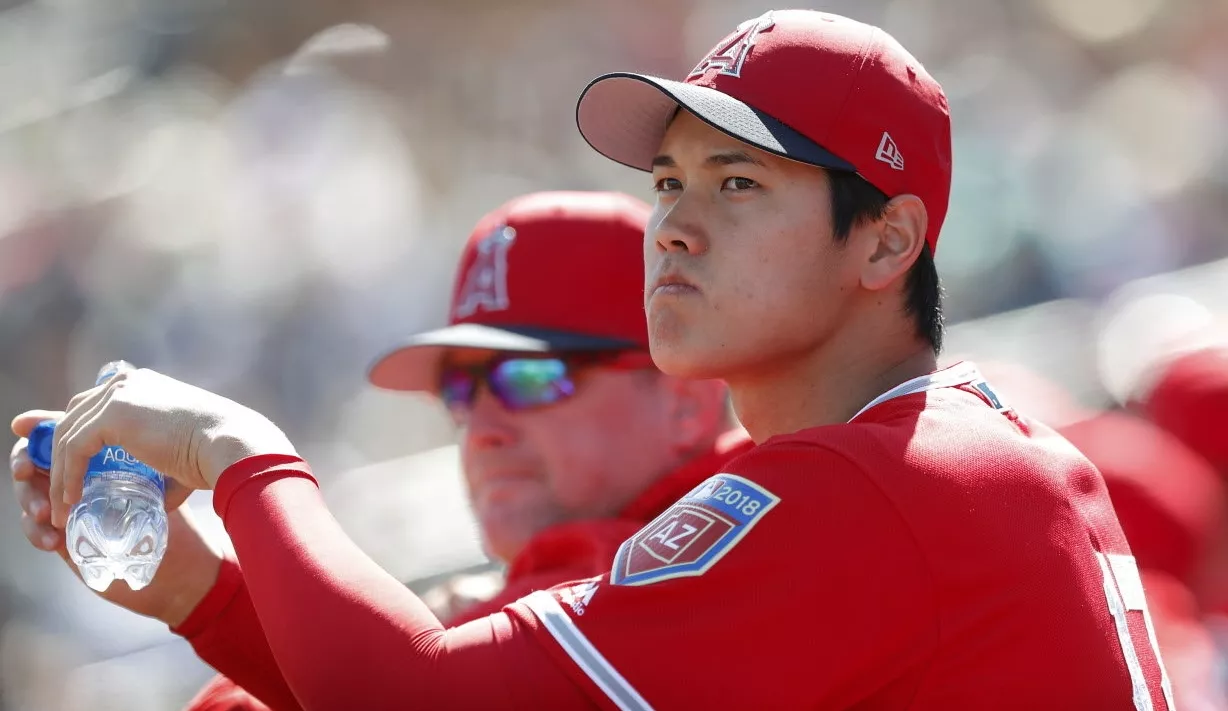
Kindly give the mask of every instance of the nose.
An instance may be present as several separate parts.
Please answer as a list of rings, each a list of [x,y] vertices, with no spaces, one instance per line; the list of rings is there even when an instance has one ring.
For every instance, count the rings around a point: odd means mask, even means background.
[[[514,444],[517,435],[511,414],[485,386],[478,388],[471,406],[466,414],[464,437],[466,441],[466,446],[475,450],[484,450],[504,448]]]
[[[657,213],[656,218],[649,225],[647,233],[657,252],[698,255],[706,251],[708,247],[708,241],[702,228],[689,215],[691,208],[690,203],[684,195]]]

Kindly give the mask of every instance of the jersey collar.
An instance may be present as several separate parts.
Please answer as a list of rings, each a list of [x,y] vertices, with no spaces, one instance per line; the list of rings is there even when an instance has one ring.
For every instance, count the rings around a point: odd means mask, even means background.
[[[911,379],[881,394],[856,413],[848,422],[852,422],[865,412],[876,406],[896,398],[937,389],[960,386],[985,381],[974,362],[963,361],[938,371]]]

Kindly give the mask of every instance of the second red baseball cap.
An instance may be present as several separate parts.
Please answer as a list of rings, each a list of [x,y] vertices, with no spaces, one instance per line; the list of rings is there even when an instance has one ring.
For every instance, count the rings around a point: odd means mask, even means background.
[[[1148,416],[1160,426],[1172,433],[1201,455],[1228,474],[1228,346],[1202,348],[1175,356],[1162,366],[1154,386],[1142,404]]]
[[[911,193],[923,200],[929,216],[926,240],[933,250],[948,208],[952,165],[949,107],[942,89],[913,56],[883,30],[838,15],[806,10],[780,10],[747,21],[719,42],[681,82],[646,75],[620,72],[600,76],[584,90],[577,107],[577,122],[582,135],[596,150],[614,161],[649,172],[670,121],[680,106],[720,131],[768,152],[829,169],[856,172],[889,197]]]
[[[644,290],[642,240],[651,207],[628,195],[609,192],[542,192],[515,198],[484,217],[473,230],[458,265],[447,327],[413,335],[377,359],[367,374],[371,384],[390,390],[435,391],[442,356],[449,348],[477,348],[516,352],[563,352],[609,350],[647,350],[648,342],[643,300]]]

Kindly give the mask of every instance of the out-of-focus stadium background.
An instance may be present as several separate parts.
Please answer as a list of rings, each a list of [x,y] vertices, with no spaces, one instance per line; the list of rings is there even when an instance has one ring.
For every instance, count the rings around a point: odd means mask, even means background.
[[[443,413],[424,401],[377,392],[364,383],[369,359],[403,333],[443,323],[455,256],[478,216],[517,193],[546,188],[621,189],[649,199],[649,180],[596,156],[574,130],[574,101],[587,80],[603,71],[626,68],[677,77],[739,21],[773,7],[762,0],[242,0],[9,0],[0,12],[0,413],[64,405],[105,360],[121,357],[232,396],[274,417],[313,463],[340,520],[374,557],[408,582],[483,562],[455,473],[454,435]],[[1228,244],[1228,4],[1217,0],[834,0],[810,5],[884,26],[912,50],[947,88],[955,125],[955,185],[938,261],[947,288],[951,355],[1017,361],[1033,366],[1094,406],[1125,396],[1152,353],[1177,338],[1228,322]],[[98,603],[58,560],[27,547],[8,485],[0,488],[0,711],[177,709],[210,674],[162,625]],[[208,498],[193,503],[211,517]]]

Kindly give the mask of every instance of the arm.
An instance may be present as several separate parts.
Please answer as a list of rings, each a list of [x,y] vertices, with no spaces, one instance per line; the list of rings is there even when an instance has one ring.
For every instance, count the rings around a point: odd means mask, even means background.
[[[300,708],[286,684],[261,629],[236,560],[226,558],[216,584],[187,621],[171,630],[188,639],[201,659],[215,668],[231,674],[232,678],[219,675],[200,691],[189,705],[188,711],[221,711],[228,709],[263,711],[269,708],[261,699],[270,703],[275,710]],[[599,576],[607,570],[620,543],[635,533],[642,524],[621,518],[559,525],[534,539],[522,562],[534,572],[519,573],[513,569],[510,581],[494,598],[468,606],[442,623],[451,627],[494,614],[532,592],[570,581]]]
[[[726,468],[740,476],[717,475],[740,491],[742,509],[754,514],[740,517],[715,497],[732,498],[719,482],[698,488],[625,544],[614,578],[537,593],[495,615],[447,631],[409,590],[382,571],[348,540],[326,510],[307,466],[294,456],[252,456],[229,467],[219,480],[214,502],[247,569],[252,598],[289,685],[307,709],[405,703],[433,706],[503,708],[519,703],[551,708],[613,708],[612,696],[628,708],[669,707],[761,707],[766,698],[791,698],[806,706],[845,706],[926,663],[936,630],[932,596],[919,552],[895,511],[872,484],[843,458],[816,448],[776,448],[751,454]],[[708,552],[689,567],[657,566],[639,553],[645,548],[684,548],[694,533],[692,553]],[[696,533],[705,517],[735,524],[730,537],[713,538],[720,527]]]
[[[346,536],[328,512],[307,466],[294,456],[264,455],[243,459],[225,472],[215,493],[215,505],[231,537],[265,635],[288,684],[305,709],[421,707],[484,708],[519,706],[559,709],[589,709],[593,707],[567,675],[550,661],[523,622],[501,614],[447,630],[412,592],[368,558]]]

